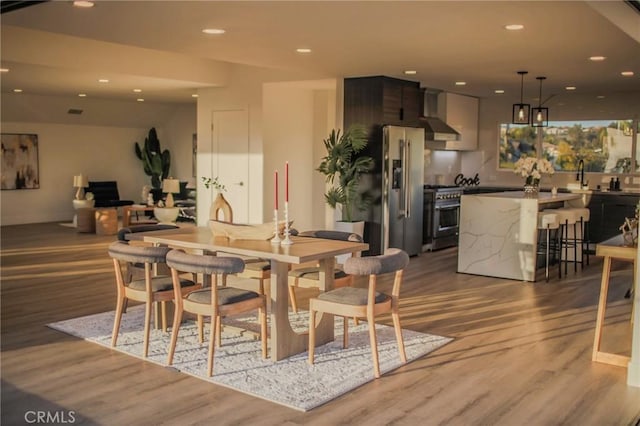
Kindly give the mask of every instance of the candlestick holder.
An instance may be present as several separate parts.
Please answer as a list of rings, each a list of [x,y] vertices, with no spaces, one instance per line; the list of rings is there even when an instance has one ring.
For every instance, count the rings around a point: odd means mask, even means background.
[[[281,244],[284,245],[289,245],[293,244],[293,242],[290,238],[289,216],[288,209],[288,202],[285,202],[285,221],[284,240],[282,240]]]
[[[278,209],[274,209],[274,224],[275,228],[274,231],[274,236],[271,240],[271,244],[277,245],[281,243],[281,239],[279,235],[278,213]]]

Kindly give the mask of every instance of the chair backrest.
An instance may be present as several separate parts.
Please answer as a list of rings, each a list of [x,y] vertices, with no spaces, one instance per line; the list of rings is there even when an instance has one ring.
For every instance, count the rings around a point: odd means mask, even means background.
[[[126,241],[126,235],[132,233],[144,232],[174,229],[180,228],[176,225],[166,224],[148,224],[146,225],[138,225],[127,227],[121,228],[118,232],[117,239],[121,241]]]
[[[307,231],[298,233],[298,236],[304,237],[308,237],[328,239],[344,241],[359,242],[359,243],[363,242],[362,237],[357,234],[348,232],[329,230],[315,230],[313,231]]]
[[[174,249],[169,252],[166,257],[166,264],[173,269],[183,272],[199,273],[211,275],[212,274],[230,274],[242,272],[244,269],[244,261],[240,258],[228,256],[198,255],[185,253],[184,251]]]
[[[383,255],[365,257],[351,258],[347,259],[344,265],[344,271],[349,274],[356,275],[379,275],[404,269],[409,264],[409,256],[405,251],[395,248],[388,248]]]
[[[136,246],[130,245],[126,242],[117,240],[109,246],[108,252],[111,257],[118,260],[133,263],[164,263],[166,258],[167,254],[171,249],[167,247]]]

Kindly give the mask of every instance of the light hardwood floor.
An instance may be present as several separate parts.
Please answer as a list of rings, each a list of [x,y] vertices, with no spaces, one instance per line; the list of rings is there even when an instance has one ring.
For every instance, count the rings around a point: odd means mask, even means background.
[[[404,328],[454,337],[455,341],[428,356],[411,363],[305,414],[184,375],[49,329],[46,323],[115,309],[115,283],[106,247],[115,237],[80,234],[54,223],[1,227],[1,325],[2,425],[26,424],[31,412],[72,413],[76,424],[133,425],[167,424],[172,425],[200,424],[273,425],[393,424],[410,425],[636,425],[640,417],[640,388],[627,387],[625,368],[592,363],[591,356],[602,262],[593,256],[590,266],[565,278],[531,284],[455,273],[456,249],[448,249],[411,258],[402,291],[401,320]],[[605,350],[622,353],[630,349],[629,332],[630,300],[622,298],[631,280],[630,264],[614,263],[603,346]],[[311,292],[299,291],[299,302],[304,309]]]

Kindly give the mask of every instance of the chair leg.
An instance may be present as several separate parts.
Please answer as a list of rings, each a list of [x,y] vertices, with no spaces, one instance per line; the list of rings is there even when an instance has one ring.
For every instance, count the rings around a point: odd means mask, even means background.
[[[153,301],[148,300],[145,304],[144,332],[143,352],[143,356],[145,359],[148,355],[148,347],[150,334],[151,322],[151,313]]]
[[[122,314],[126,306],[126,301],[129,300],[125,297],[121,297],[117,302],[116,310],[112,335],[112,339],[111,346],[114,347],[116,346],[121,320]]]
[[[221,348],[221,333],[222,329],[221,322],[221,318],[220,316],[216,316],[215,321],[216,345]]]
[[[298,312],[296,296],[295,291],[295,287],[293,286],[288,286],[288,289],[291,306],[294,313]]]
[[[267,343],[267,322],[266,307],[261,307],[263,308],[259,308],[259,314],[261,326],[261,334],[262,352],[262,356],[265,360],[268,354]]]
[[[547,283],[549,280],[549,270],[550,250],[550,231],[548,227],[546,230],[546,244],[545,261],[546,259],[545,266],[545,277]]]
[[[200,344],[204,344],[204,320],[202,315],[198,314],[197,317],[198,336],[198,340]]]
[[[577,222],[573,224],[573,235],[574,257],[574,273],[577,273]]]
[[[309,364],[314,364],[314,360],[315,338],[315,330],[316,326],[315,321],[315,312],[310,306],[309,319],[309,339],[308,348],[309,356],[308,360]]]
[[[377,345],[377,338],[375,328],[375,318],[371,315],[367,315],[368,328],[369,328],[370,341],[372,356],[373,361],[374,373],[375,378],[379,378],[380,374],[378,354]]]
[[[407,362],[406,354],[403,340],[402,331],[400,321],[399,314],[396,310],[396,312],[392,312],[392,316],[398,347],[400,358],[403,363]]]
[[[215,331],[217,330],[216,324],[218,320],[218,316],[216,314],[216,318],[211,318],[211,323],[209,341],[208,356],[207,369],[207,373],[208,377],[211,377],[213,373],[213,362],[215,350],[216,335],[219,334]]]
[[[166,301],[162,301],[161,304],[161,317],[162,331],[166,333],[168,325],[167,324],[167,314]]]
[[[348,324],[349,318],[345,316],[344,318],[343,316],[343,347],[345,350],[348,346]]]
[[[172,365],[173,360],[180,326],[182,321],[182,316],[183,312],[181,308],[176,305],[175,309],[174,314],[170,344],[169,348],[169,352],[167,360],[167,365]]]

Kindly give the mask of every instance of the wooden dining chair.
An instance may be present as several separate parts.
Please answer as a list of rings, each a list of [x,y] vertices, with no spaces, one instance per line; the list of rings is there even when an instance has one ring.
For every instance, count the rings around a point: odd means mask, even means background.
[[[320,269],[319,265],[314,265],[293,269],[288,273],[288,285],[289,297],[292,309],[296,314],[298,311],[295,288],[319,288],[319,283]],[[302,237],[319,238],[335,240],[357,242],[361,243],[364,240],[357,234],[347,232],[328,230],[316,230],[314,231],[307,231],[299,233],[298,236]],[[334,270],[334,288],[349,286],[353,285],[353,277],[345,272],[339,264]],[[360,256],[359,251],[351,255],[354,256]]]
[[[174,281],[175,305],[174,320],[167,364],[172,366],[183,311],[198,315],[198,328],[200,334],[202,329],[202,315],[211,317],[207,371],[208,376],[212,376],[215,347],[215,343],[221,341],[221,317],[251,311],[257,309],[261,328],[262,357],[267,358],[267,332],[266,297],[262,294],[248,290],[240,289],[228,286],[224,287],[218,286],[218,277],[224,274],[231,274],[241,272],[244,268],[244,261],[238,257],[188,254],[180,250],[173,250],[168,253],[166,258],[167,264],[171,269],[171,274]],[[203,275],[203,288],[187,294],[183,296],[180,291],[179,276],[181,272],[189,272]]]
[[[174,300],[173,279],[167,275],[154,276],[152,270],[153,265],[166,262],[166,256],[170,249],[166,247],[134,246],[124,241],[115,241],[109,247],[108,252],[113,261],[115,273],[117,292],[117,300],[111,346],[116,346],[122,315],[128,299],[145,303],[143,357],[147,358],[150,331],[151,313],[153,303]],[[128,263],[138,263],[144,266],[144,279],[135,279],[125,278],[125,272]],[[193,281],[180,278],[177,282],[181,294],[198,289],[198,285]],[[167,329],[167,323],[165,310],[163,310],[162,329],[165,333]]]
[[[344,326],[343,343],[345,349],[348,345],[348,318],[366,318],[368,325],[375,378],[380,378],[380,373],[375,326],[375,316],[382,313],[391,312],[401,361],[406,363],[406,357],[399,316],[399,300],[404,268],[409,264],[409,256],[402,249],[390,248],[383,255],[367,257],[354,257],[347,259],[344,265],[345,272],[352,275],[368,276],[368,288],[342,287],[322,293],[316,298],[310,299],[309,348],[309,363],[314,364],[315,334],[315,319],[316,313],[321,312],[343,317]],[[386,294],[376,291],[377,277],[389,273],[395,273],[391,296]]]

